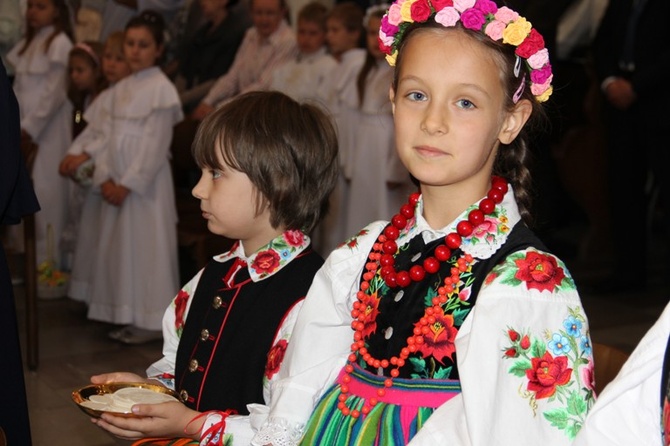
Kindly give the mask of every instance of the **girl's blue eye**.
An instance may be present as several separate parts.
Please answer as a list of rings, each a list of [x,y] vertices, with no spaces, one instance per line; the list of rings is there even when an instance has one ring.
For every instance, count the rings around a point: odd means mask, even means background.
[[[213,179],[217,179],[217,178],[221,177],[222,173],[218,170],[211,170],[210,172],[212,176]]]
[[[410,100],[417,101],[423,101],[427,98],[426,97],[423,93],[419,92],[411,92],[407,95]]]
[[[462,99],[458,101],[457,104],[460,108],[466,109],[470,109],[475,107],[474,102],[473,104],[470,100],[464,99]]]

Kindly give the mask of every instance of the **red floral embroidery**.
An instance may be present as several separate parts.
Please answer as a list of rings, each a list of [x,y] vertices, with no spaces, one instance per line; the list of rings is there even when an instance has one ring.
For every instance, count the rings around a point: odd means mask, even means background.
[[[459,330],[454,325],[454,317],[450,314],[445,315],[442,309],[438,312],[432,313],[435,320],[433,323],[427,326],[428,331],[422,334],[424,342],[417,347],[417,351],[421,353],[424,357],[432,356],[438,361],[442,363],[442,360],[445,356],[451,358],[455,350],[454,340]],[[415,328],[422,328],[421,322],[414,323]]]
[[[526,283],[527,289],[532,289],[553,291],[561,282],[566,276],[563,268],[557,265],[556,257],[531,251],[527,253],[525,258],[514,260],[518,268],[514,278]]]
[[[265,369],[265,376],[270,379],[278,372],[284,357],[285,353],[288,343],[286,340],[282,339],[275,344],[268,353],[266,366]]]
[[[188,300],[189,300],[189,294],[183,290],[180,290],[177,295],[175,299],[175,328],[178,330],[183,329],[184,323],[184,316]]]
[[[670,403],[666,397],[663,406],[662,422],[663,428],[663,445],[666,446],[670,445]]]
[[[572,373],[572,369],[568,367],[568,360],[566,356],[553,357],[548,351],[540,358],[531,358],[531,368],[526,371],[526,376],[529,380],[527,390],[536,392],[536,399],[539,399],[551,397],[556,391],[556,387],[567,384],[570,379]]]
[[[380,299],[377,292],[370,294],[371,295],[366,294],[364,299],[361,301],[365,306],[364,310],[365,318],[362,322],[363,322],[364,326],[362,333],[364,339],[368,338],[371,334],[375,333],[377,327],[376,320],[379,313],[378,307],[379,305]]]
[[[284,233],[284,237],[287,242],[289,246],[297,247],[301,246],[304,242],[304,235],[302,231],[296,230],[289,230]]]
[[[258,253],[255,258],[251,266],[257,274],[267,273],[271,273],[279,266],[280,258],[279,254],[272,250],[267,250]]]
[[[586,388],[592,390],[595,394],[595,375],[594,373],[593,362],[589,362],[589,364],[581,369],[581,379],[584,384]]]

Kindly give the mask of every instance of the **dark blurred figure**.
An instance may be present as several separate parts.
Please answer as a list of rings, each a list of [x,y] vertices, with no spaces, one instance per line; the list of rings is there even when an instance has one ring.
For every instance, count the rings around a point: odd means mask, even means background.
[[[646,186],[651,178],[666,201],[670,198],[670,186],[667,171],[670,160],[670,145],[667,140],[667,131],[670,126],[670,90],[666,84],[670,75],[670,47],[666,41],[665,24],[670,13],[670,2],[666,0],[610,0],[594,43],[595,66],[603,97],[603,114],[607,145],[612,241],[615,265],[620,268],[609,283],[603,284],[602,291],[642,289],[646,286],[646,276],[648,261],[648,236],[651,226],[650,201]],[[668,214],[666,212],[662,224],[666,237],[670,237]],[[626,277],[622,281],[623,270]]]
[[[199,103],[219,77],[225,74],[230,68],[247,29],[253,24],[246,4],[237,0],[197,0],[192,3],[189,9],[187,22],[201,22],[193,32],[184,35],[178,47],[176,58],[169,63],[165,71],[175,82],[185,113],[190,113]]]
[[[573,253],[566,249],[567,244],[556,239],[556,232],[563,226],[568,224],[571,214],[567,208],[573,205],[560,182],[556,164],[552,156],[552,146],[559,142],[565,130],[566,89],[570,88],[567,79],[563,78],[557,62],[556,51],[556,39],[558,26],[562,16],[575,0],[556,0],[548,1],[526,0],[507,0],[505,3],[528,19],[543,37],[550,56],[554,75],[554,92],[546,105],[549,122],[549,130],[542,129],[533,139],[531,150],[535,160],[532,173],[535,190],[533,205],[535,220],[533,228],[547,245],[561,257],[570,258]]]
[[[31,439],[20,347],[17,326],[15,305],[11,278],[2,244],[0,244],[0,351],[2,355],[2,364],[0,368],[0,382],[3,386],[2,404],[0,402],[0,427],[5,431],[8,445],[31,445]],[[8,80],[4,65],[0,64],[0,225],[18,224],[23,216],[39,211],[39,206],[20,151],[20,129],[18,104]]]

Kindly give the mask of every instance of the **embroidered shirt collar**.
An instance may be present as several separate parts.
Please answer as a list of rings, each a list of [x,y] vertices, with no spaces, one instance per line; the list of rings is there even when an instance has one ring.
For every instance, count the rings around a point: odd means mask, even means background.
[[[215,256],[214,260],[222,263],[237,257],[245,261],[251,278],[255,282],[262,280],[275,274],[307,248],[310,243],[310,239],[304,232],[297,230],[290,230],[284,232],[247,258],[245,255],[241,241],[237,241],[229,252]]]
[[[496,205],[494,212],[486,217],[483,223],[477,227],[471,235],[462,239],[462,250],[476,258],[485,259],[491,257],[505,242],[514,225],[521,220],[511,185],[501,204]],[[420,233],[426,244],[443,237],[456,230],[457,223],[466,219],[469,212],[477,207],[479,201],[469,207],[450,224],[438,230],[431,228],[423,216],[423,202],[422,197],[418,202],[415,209],[415,216],[406,229],[401,232],[398,241],[399,246],[404,244]]]

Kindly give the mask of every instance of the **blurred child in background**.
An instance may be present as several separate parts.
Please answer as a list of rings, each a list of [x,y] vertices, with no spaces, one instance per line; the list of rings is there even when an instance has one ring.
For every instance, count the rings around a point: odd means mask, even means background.
[[[67,98],[67,70],[69,54],[72,47],[72,35],[69,11],[65,0],[30,0],[26,12],[26,30],[24,38],[8,53],[7,60],[14,67],[15,76],[13,87],[18,100],[21,114],[22,144],[25,149],[32,145],[37,147],[32,169],[32,175],[35,191],[42,208],[36,215],[36,252],[38,265],[48,260],[58,264],[61,260],[57,245],[66,220],[68,189],[67,180],[58,175],[58,165],[67,150],[71,141],[70,113],[71,107]],[[49,231],[53,234],[48,244],[47,240]],[[16,242],[22,237],[15,237]]]
[[[337,63],[333,57],[328,54],[325,44],[327,7],[318,2],[311,2],[302,8],[298,14],[297,29],[297,44],[299,53],[295,59],[279,67],[274,73],[271,88],[282,92],[299,101],[318,100],[322,96],[329,75],[336,69]]]
[[[358,73],[355,83],[349,84],[349,93],[345,96],[350,97],[355,93],[358,100],[356,108],[345,108],[340,112],[352,119],[343,120],[343,124],[353,127],[341,129],[341,133],[352,135],[352,144],[348,162],[349,198],[347,202],[345,237],[356,235],[369,222],[386,218],[402,205],[411,192],[412,186],[407,169],[402,165],[395,149],[393,117],[388,94],[394,71],[385,60],[385,55],[379,49],[378,37],[381,20],[389,5],[381,5],[369,8],[365,17],[367,52],[363,65]]]
[[[78,187],[86,192],[80,213],[78,230],[70,277],[68,296],[79,301],[88,302],[90,280],[92,263],[96,254],[94,250],[97,242],[100,207],[103,200],[99,188],[90,188],[95,165],[95,159],[100,157],[105,147],[105,134],[104,127],[109,124],[110,112],[102,105],[109,103],[112,87],[119,81],[130,74],[130,68],[125,59],[123,51],[124,33],[119,31],[111,34],[105,42],[102,58],[102,71],[109,87],[103,90],[84,112],[83,117],[87,125],[73,142],[59,168],[61,174],[74,180]]]
[[[177,217],[169,154],[173,126],[184,118],[175,87],[157,65],[164,51],[164,24],[161,16],[153,11],[144,11],[127,24],[124,36],[124,54],[132,74],[116,83],[101,105],[110,115],[103,128],[105,145],[102,155],[96,158],[92,185],[100,190],[102,200],[90,284],[88,317],[125,326],[110,333],[110,337],[125,343],[141,343],[161,338],[160,328],[167,297],[174,294],[178,288],[177,246],[176,225]]]

